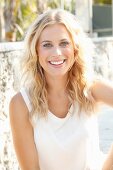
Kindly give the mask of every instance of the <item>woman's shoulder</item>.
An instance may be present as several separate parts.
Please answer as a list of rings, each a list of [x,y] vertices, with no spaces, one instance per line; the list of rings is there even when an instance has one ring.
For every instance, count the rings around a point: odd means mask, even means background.
[[[87,98],[95,102],[97,102],[101,99],[99,99],[106,90],[107,89],[109,89],[110,85],[109,87],[110,82],[109,81],[102,78],[96,78],[92,80],[93,81],[88,82],[85,88],[84,89],[84,94],[86,97]]]
[[[21,92],[16,93],[11,99],[9,107],[9,116],[11,129],[13,141],[15,148],[16,153],[19,161],[20,165],[22,165],[22,167],[26,167],[28,170],[30,166],[33,167],[33,165],[38,165],[37,160],[37,154],[34,143],[33,132],[33,127],[30,121],[29,116],[29,112],[27,107],[21,94]],[[30,150],[27,148],[31,148]],[[33,163],[31,166],[31,162]],[[29,163],[30,161],[30,165]]]
[[[102,79],[98,79],[100,80],[95,80],[94,83],[93,82],[90,88],[92,95],[95,99],[97,102],[103,102],[109,105],[113,106],[113,101],[112,103],[113,99],[113,83],[108,80]]]
[[[10,117],[17,119],[16,118],[18,119],[21,115],[22,117],[26,116],[24,117],[28,116],[28,112],[29,112],[28,108],[21,94],[21,92],[19,92],[15,94],[11,99],[9,105],[9,111]]]

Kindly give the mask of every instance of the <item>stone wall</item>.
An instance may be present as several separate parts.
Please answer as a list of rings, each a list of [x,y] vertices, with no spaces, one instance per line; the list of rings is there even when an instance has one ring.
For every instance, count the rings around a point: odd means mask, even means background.
[[[23,52],[23,42],[15,42],[11,43],[1,43],[0,46],[0,170],[19,170],[17,161],[15,155],[12,143],[9,122],[8,109],[10,98],[18,91],[19,83],[19,71],[20,73],[19,66],[19,62],[22,56]],[[113,59],[112,61],[113,55],[113,38],[108,37],[110,38],[97,38],[93,39],[93,41],[95,45],[95,53],[93,57],[93,64],[94,70],[96,75],[105,77],[105,78],[113,80],[113,68],[112,70],[113,64]]]
[[[18,88],[18,79],[19,75],[18,64],[20,57],[21,59],[23,48],[23,43],[19,42],[15,42],[17,43],[1,43],[0,46],[0,170],[19,170],[18,165],[13,147],[11,136],[10,128],[9,124],[9,120],[8,111],[10,98],[14,95]]]
[[[113,37],[104,38],[106,37],[102,38],[93,38],[93,41],[95,45],[95,55],[93,57],[93,62],[95,74],[96,74],[110,80],[113,80]]]

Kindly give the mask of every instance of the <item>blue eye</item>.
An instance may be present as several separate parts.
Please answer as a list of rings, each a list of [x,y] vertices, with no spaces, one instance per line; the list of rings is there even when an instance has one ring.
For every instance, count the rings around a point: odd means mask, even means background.
[[[70,43],[68,41],[64,41],[60,43],[60,46],[65,47],[69,45]]]
[[[50,43],[46,43],[42,46],[46,48],[52,47],[52,44]]]

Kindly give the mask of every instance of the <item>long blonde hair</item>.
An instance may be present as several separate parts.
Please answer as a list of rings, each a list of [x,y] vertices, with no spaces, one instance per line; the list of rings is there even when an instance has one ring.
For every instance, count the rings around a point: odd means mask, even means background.
[[[45,116],[47,114],[48,108],[48,99],[47,86],[45,78],[43,73],[43,69],[40,65],[39,61],[38,60],[37,45],[40,35],[44,28],[52,24],[58,23],[62,24],[66,27],[68,31],[71,36],[74,46],[75,56],[75,61],[72,67],[69,71],[69,77],[67,87],[67,89],[71,103],[75,101],[79,103],[81,109],[85,110],[88,113],[92,111],[94,107],[94,102],[86,97],[85,92],[84,94],[84,89],[87,89],[88,85],[87,77],[86,76],[88,72],[87,73],[86,62],[85,60],[88,56],[87,52],[89,47],[89,46],[87,42],[87,38],[82,30],[75,17],[75,16],[68,12],[64,10],[58,9],[53,9],[55,10],[51,10],[47,11],[39,16],[37,18],[28,30],[25,40],[26,46],[24,56],[24,62],[23,60],[24,65],[23,68],[25,77],[26,77],[25,85],[29,92],[29,94],[31,101],[32,107],[31,116],[37,114],[41,116]]]

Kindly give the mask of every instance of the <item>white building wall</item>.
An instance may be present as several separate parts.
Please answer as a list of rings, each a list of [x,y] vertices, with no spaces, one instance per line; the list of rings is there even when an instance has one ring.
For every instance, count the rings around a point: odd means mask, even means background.
[[[90,32],[91,34],[92,30],[92,0],[76,0],[76,4],[75,9],[78,20],[79,18],[80,23],[83,28],[85,32]]]

